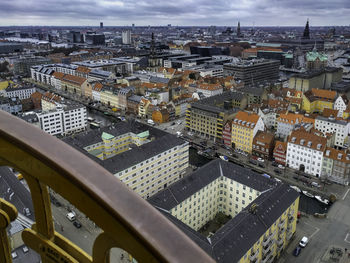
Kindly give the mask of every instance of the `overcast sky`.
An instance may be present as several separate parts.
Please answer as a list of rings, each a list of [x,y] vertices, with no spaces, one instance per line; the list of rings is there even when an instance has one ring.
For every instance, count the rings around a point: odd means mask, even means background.
[[[0,0],[0,25],[4,26],[15,25],[66,25],[81,26],[85,25],[97,26],[101,20],[107,26],[126,26],[135,23],[136,26],[149,25],[153,26],[170,24],[175,25],[224,25],[236,25],[237,21],[241,21],[241,26],[264,26],[288,25],[303,26],[309,17],[311,26],[326,25],[350,25],[350,0],[220,0],[177,0],[173,1],[139,0],[122,0],[118,1],[110,0]]]

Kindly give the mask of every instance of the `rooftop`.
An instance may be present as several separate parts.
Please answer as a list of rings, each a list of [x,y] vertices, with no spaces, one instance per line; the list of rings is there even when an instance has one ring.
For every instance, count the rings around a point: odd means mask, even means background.
[[[148,201],[167,217],[172,222],[195,242],[218,262],[238,262],[253,245],[270,227],[293,202],[299,197],[298,193],[287,185],[279,183],[266,178],[250,170],[229,162],[225,162],[219,159],[217,159],[200,168],[194,173],[173,184],[166,189],[148,199]],[[203,236],[170,214],[168,211],[179,204],[187,198],[191,196],[210,183],[221,177],[226,177],[257,190],[262,194],[215,233],[212,237],[208,238]],[[254,203],[258,206],[255,214],[249,212],[250,207]]]

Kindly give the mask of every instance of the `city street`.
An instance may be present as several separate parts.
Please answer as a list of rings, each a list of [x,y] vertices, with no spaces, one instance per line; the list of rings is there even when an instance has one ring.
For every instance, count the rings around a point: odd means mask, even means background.
[[[298,262],[302,263],[306,262],[311,263],[328,262],[322,259],[328,248],[336,247],[344,249],[346,248],[350,251],[350,195],[348,189],[344,194],[329,210],[326,219],[318,218],[311,216],[301,218],[297,226],[296,236],[282,256],[278,263],[291,262]],[[293,256],[292,253],[295,248],[303,236],[307,236],[310,240],[308,245],[304,248],[298,257]],[[347,256],[346,256],[343,262],[350,262]]]

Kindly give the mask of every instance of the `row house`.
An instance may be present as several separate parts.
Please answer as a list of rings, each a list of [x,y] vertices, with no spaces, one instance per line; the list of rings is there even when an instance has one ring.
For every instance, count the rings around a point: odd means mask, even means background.
[[[339,111],[337,117],[344,118],[344,113],[347,109],[348,106],[350,102],[346,95],[342,95],[342,96],[339,95],[335,101],[334,104],[334,109]]]
[[[287,138],[292,131],[299,127],[304,125],[305,124],[309,124],[310,129],[314,124],[315,120],[309,117],[307,117],[301,114],[297,114],[288,112],[287,114],[280,114],[276,121],[277,123],[276,136],[283,139]]]
[[[135,95],[131,95],[131,96],[127,98],[127,112],[130,113],[137,115],[138,115],[138,111],[140,102],[141,102],[142,96]]]
[[[350,129],[350,122],[344,121],[346,120],[336,118],[332,116],[328,117],[329,118],[322,116],[317,116],[315,120],[315,129],[316,129],[324,133],[335,133],[335,143],[334,141],[335,146],[348,148]]]
[[[103,86],[100,82],[93,82],[91,83],[92,87],[92,97],[93,101],[97,102],[101,102],[101,96],[100,96]]]
[[[213,84],[201,83],[197,85],[196,91],[197,93],[201,93],[205,96],[203,97],[209,97],[221,94],[223,93],[223,87],[219,84]]]
[[[304,93],[303,97],[302,110],[303,110],[308,113],[322,113],[325,108],[333,109],[334,102],[336,99],[337,94],[335,91],[320,89],[316,89],[314,88]]]
[[[116,88],[112,86],[103,86],[100,91],[100,101],[101,103],[110,107],[120,108],[119,90]],[[122,109],[126,109],[126,106],[125,108]]]
[[[64,91],[73,94],[84,95],[85,90],[88,82],[86,78],[84,78],[72,75],[66,74],[62,77],[61,82],[61,86]]]
[[[138,116],[140,116],[142,118],[148,118],[149,116],[147,114],[147,110],[150,104],[151,104],[150,100],[149,100],[145,98],[141,98],[139,105],[138,112]]]
[[[322,176],[327,178],[327,179],[341,184],[348,185],[350,181],[350,150],[338,150],[333,148],[327,147],[324,153],[323,159],[322,172]]]
[[[167,109],[156,109],[158,110],[154,110],[152,114],[152,118],[155,123],[164,123],[169,121],[169,113]]]
[[[261,117],[259,115],[246,112],[240,110],[235,117],[232,122],[232,145],[234,144],[235,148],[245,152],[252,153],[253,143],[253,139],[258,131],[264,131],[265,127]]]
[[[127,103],[128,97],[132,96],[135,92],[135,88],[131,86],[123,88],[121,88],[118,93],[119,104],[118,108],[122,110],[126,110],[127,108]]]
[[[317,135],[311,132],[308,132],[302,129],[298,129],[300,130],[293,131],[289,137],[287,143],[287,165],[292,168],[298,170],[302,171],[315,176],[320,177],[321,175],[323,159],[323,154],[327,145],[327,138]]]
[[[274,134],[269,133],[264,131],[258,131],[256,135],[254,137],[252,147],[252,153],[253,155],[267,160],[271,159],[272,155],[273,155],[274,143]]]
[[[286,165],[287,147],[287,142],[280,141],[276,141],[273,153],[273,157],[275,161],[276,162],[283,165],[284,166]]]
[[[231,139],[232,141],[232,121],[230,120],[228,120],[225,125],[223,130],[223,134],[222,136],[224,145],[231,148],[232,146]]]

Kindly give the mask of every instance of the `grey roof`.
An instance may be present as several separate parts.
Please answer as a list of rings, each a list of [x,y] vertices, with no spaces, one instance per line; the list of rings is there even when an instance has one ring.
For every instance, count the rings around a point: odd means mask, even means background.
[[[299,194],[287,185],[266,178],[250,170],[246,169],[234,164],[218,159],[207,164],[198,170],[193,174],[186,177],[148,199],[149,202],[153,205],[211,256],[218,262],[236,262],[246,254],[246,253],[294,201],[298,198]],[[212,236],[209,243],[208,239],[174,217],[166,211],[170,209],[220,176],[221,174],[236,181],[253,188],[263,193],[237,215],[229,221]],[[253,203],[257,204],[257,209],[255,214],[249,212],[249,209]]]
[[[263,94],[264,90],[264,88],[254,87],[244,87],[238,90],[246,94],[250,94],[256,96],[261,96]]]
[[[92,69],[90,73],[89,74],[89,75],[94,76],[107,78],[112,74],[111,72],[98,69]]]
[[[129,92],[135,92],[135,88],[132,86],[127,86],[129,87],[122,88],[119,90],[119,94],[125,95]]]
[[[191,107],[200,109],[213,112],[218,113],[225,111],[226,112],[233,111],[232,109],[228,110],[224,109],[223,106],[217,106],[218,104],[223,105],[224,101],[236,100],[240,101],[243,99],[244,95],[242,93],[227,91],[229,92],[224,92],[224,93],[209,97],[193,103],[192,102]]]
[[[168,84],[169,80],[168,78],[157,77],[155,76],[151,76],[149,81],[152,83],[159,83]]]
[[[140,146],[136,146],[132,149],[105,160],[102,162],[102,166],[103,166],[112,173],[114,174],[124,170],[145,160],[154,157],[163,152],[176,146],[186,143],[181,139],[171,134],[167,134],[167,135]]]
[[[331,117],[318,116],[314,119],[319,120],[329,122],[337,124],[346,126],[348,123],[347,121],[343,120],[336,119]]]
[[[76,135],[73,137],[67,137],[62,140],[89,157],[114,174],[125,169],[152,157],[171,148],[186,143],[182,139],[148,125],[137,122],[118,122],[112,126],[81,133]],[[132,149],[105,160],[101,160],[90,154],[82,148],[90,145],[102,142],[102,133],[105,132],[114,136],[118,136],[130,132],[138,134],[148,130],[150,133],[149,139],[153,139],[152,141],[140,146],[133,145]]]
[[[140,102],[143,97],[141,96],[135,95],[133,95],[129,97],[128,100],[138,103]]]

